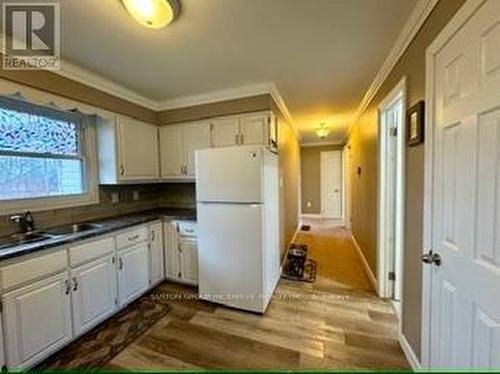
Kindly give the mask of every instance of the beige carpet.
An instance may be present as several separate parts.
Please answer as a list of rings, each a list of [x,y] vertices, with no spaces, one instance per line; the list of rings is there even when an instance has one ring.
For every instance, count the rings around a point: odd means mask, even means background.
[[[355,248],[352,240],[350,231],[342,227],[334,226],[327,221],[317,220],[308,220],[303,223],[311,226],[311,231],[300,231],[297,237],[296,242],[300,244],[307,244],[309,251],[309,256],[318,262],[316,287],[327,287],[368,290],[373,290]]]

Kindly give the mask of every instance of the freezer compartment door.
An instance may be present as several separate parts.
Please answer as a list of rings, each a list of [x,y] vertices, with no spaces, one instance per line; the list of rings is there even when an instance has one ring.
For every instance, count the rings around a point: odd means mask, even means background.
[[[224,204],[208,204],[198,204],[199,258],[199,290],[201,298],[207,300],[237,308],[262,313],[264,304],[263,295],[264,291],[262,247],[262,205]]]
[[[242,146],[238,147],[231,147],[201,150],[196,152],[197,202],[229,202],[252,203],[261,203],[263,199],[262,192],[263,147],[255,146]]]

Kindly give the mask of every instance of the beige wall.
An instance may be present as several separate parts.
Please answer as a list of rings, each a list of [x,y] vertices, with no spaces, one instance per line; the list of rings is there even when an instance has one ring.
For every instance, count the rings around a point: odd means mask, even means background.
[[[342,146],[329,145],[331,146],[321,146],[301,147],[301,213],[308,214],[321,214],[321,152],[337,150],[342,150]],[[307,202],[311,202],[311,207],[307,207]]]
[[[283,255],[287,246],[293,238],[299,222],[299,204],[300,182],[300,173],[301,167],[300,162],[300,145],[296,135],[289,124],[283,118],[279,118],[279,141],[280,163],[280,177],[282,181],[280,189],[280,206],[281,248],[281,254]]]
[[[190,121],[242,113],[262,111],[271,109],[274,105],[272,97],[268,94],[223,101],[219,102],[163,111],[158,113],[157,120],[160,125],[163,125]]]
[[[376,267],[377,227],[377,196],[378,120],[377,107],[394,86],[406,75],[407,79],[408,97],[408,107],[425,98],[425,50],[461,6],[465,0],[441,0],[435,8],[381,87],[365,113],[356,125],[350,137],[352,161],[350,173],[352,182],[352,226],[353,232],[375,274]],[[422,250],[424,161],[423,145],[406,148],[406,207],[403,295],[403,332],[416,354],[420,357],[422,278],[422,264],[420,258]],[[356,169],[361,166],[361,174],[357,176]]]

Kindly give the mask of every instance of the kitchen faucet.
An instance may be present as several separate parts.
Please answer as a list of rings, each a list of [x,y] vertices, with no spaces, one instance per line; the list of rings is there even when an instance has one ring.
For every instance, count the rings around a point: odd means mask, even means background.
[[[9,218],[11,222],[18,224],[20,229],[21,233],[30,233],[35,230],[35,223],[32,215],[31,212],[27,211],[26,213],[22,214],[18,214],[14,215]]]

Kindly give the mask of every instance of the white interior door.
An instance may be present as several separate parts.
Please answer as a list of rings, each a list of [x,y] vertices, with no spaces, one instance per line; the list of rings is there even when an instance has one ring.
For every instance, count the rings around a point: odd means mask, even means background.
[[[435,96],[432,105],[434,124],[433,142],[434,146],[433,170],[432,245],[435,254],[440,254],[442,264],[427,265],[425,269],[431,270],[430,361],[431,367],[499,369],[500,362],[500,154],[500,0],[490,0],[484,2],[469,18],[465,18],[457,32],[438,46],[433,59]],[[481,3],[477,1],[465,5],[470,6]]]
[[[321,152],[321,200],[322,214],[323,218],[336,219],[342,218],[342,151],[330,151],[328,152]]]

